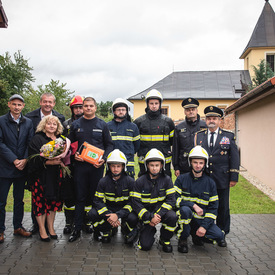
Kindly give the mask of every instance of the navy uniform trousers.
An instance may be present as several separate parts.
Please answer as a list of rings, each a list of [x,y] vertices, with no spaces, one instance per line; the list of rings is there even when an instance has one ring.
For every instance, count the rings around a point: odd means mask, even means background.
[[[177,220],[178,219],[176,213],[172,210],[170,210],[166,212],[166,213],[162,218],[161,222],[162,226],[160,230],[160,239],[165,242],[170,242],[170,239],[173,237],[175,226],[176,228]],[[154,236],[156,232],[156,227],[151,226],[148,224],[144,224],[140,232],[139,243],[138,245],[140,249],[147,251],[150,250],[153,245],[155,240]]]
[[[180,229],[179,229],[177,234],[179,239],[186,239],[188,238],[190,234],[195,237],[197,229],[202,225],[203,219],[197,219],[193,217],[193,212],[190,208],[186,206],[181,206],[179,212],[180,210],[180,218],[179,223]],[[214,240],[218,242],[224,239],[224,234],[218,226],[214,223],[207,229],[205,236],[206,238],[210,240]]]

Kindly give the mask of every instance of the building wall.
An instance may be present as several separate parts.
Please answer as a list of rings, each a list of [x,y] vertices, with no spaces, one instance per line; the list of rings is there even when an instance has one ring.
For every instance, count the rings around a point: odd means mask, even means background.
[[[162,104],[163,107],[168,107],[168,116],[172,118],[172,120],[176,121],[177,120],[182,120],[185,118],[184,111],[181,105],[182,100],[164,100]],[[206,107],[210,105],[221,107],[223,106],[226,107],[234,103],[237,100],[198,100],[200,101],[200,105],[198,108],[199,113],[202,118],[204,117],[204,113],[203,112],[205,108]],[[136,100],[138,101],[133,101],[134,105],[134,111],[133,115],[134,119],[145,113],[146,104],[145,100]]]
[[[241,165],[248,170],[248,172],[257,178],[266,185],[273,189],[275,192],[275,178],[274,167],[275,145],[274,147],[275,139],[275,129],[274,125],[275,113],[275,92],[272,95],[260,100],[245,108],[237,111],[237,127],[238,145],[241,149]]]
[[[251,78],[251,80],[254,76],[254,72],[252,66],[253,65],[257,67],[262,59],[266,60],[266,54],[269,53],[275,53],[275,48],[253,48],[249,53],[244,59],[244,69],[249,71]]]

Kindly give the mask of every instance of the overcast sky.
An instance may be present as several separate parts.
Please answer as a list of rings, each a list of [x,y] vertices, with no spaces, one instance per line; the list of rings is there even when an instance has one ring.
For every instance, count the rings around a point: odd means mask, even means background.
[[[29,59],[29,65],[33,67],[33,74],[36,79],[35,88],[40,84],[48,84],[51,79],[67,83],[66,88],[83,96],[93,96],[98,101],[113,100],[117,97],[127,98],[144,90],[174,71],[225,70],[236,70],[243,69],[243,60],[238,59],[247,44],[264,6],[264,0],[141,0],[44,0],[1,0],[8,19],[8,29],[0,29],[1,34],[0,51],[1,55],[8,51],[11,55],[20,49],[25,59]],[[270,0],[270,4],[275,8],[275,0]]]

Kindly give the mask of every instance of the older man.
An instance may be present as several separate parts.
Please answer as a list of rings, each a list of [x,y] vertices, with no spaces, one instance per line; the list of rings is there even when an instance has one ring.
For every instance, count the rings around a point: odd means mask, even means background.
[[[231,132],[220,128],[221,120],[223,114],[222,110],[215,106],[209,106],[205,108],[204,112],[206,116],[206,123],[209,130],[203,130],[197,133],[195,137],[195,145],[200,145],[205,148],[209,155],[209,168],[210,176],[216,182],[219,201],[217,220],[217,225],[227,234],[230,232],[230,220],[229,197],[230,187],[235,186],[238,181],[239,161],[239,154],[238,149],[235,143],[235,135]],[[218,244],[223,247],[227,245],[224,239]]]
[[[21,113],[25,105],[23,97],[17,94],[15,94],[9,98],[8,106],[10,110],[7,114],[0,117],[0,243],[4,243],[5,219],[5,208],[10,187],[13,183],[14,212],[13,219],[14,235],[19,235],[25,237],[30,237],[31,233],[26,231],[22,225],[24,210],[24,204],[23,200],[26,177],[25,167],[27,163],[28,151],[27,153],[28,144],[33,136],[33,129],[31,120],[23,116]]]
[[[43,117],[48,115],[52,115],[57,116],[62,124],[64,123],[65,119],[65,117],[61,114],[54,110],[53,109],[56,103],[56,101],[55,96],[51,93],[45,93],[41,95],[39,103],[40,103],[40,108],[37,109],[26,114],[26,117],[30,118],[33,124],[34,131],[35,131],[37,126]]]
[[[176,178],[181,174],[189,172],[190,168],[188,164],[188,155],[194,144],[194,139],[195,133],[204,128],[207,128],[206,123],[200,119],[200,115],[198,114],[198,110],[199,102],[195,99],[190,97],[182,100],[182,107],[184,108],[185,120],[179,124],[175,128],[172,155],[172,162],[174,167]]]

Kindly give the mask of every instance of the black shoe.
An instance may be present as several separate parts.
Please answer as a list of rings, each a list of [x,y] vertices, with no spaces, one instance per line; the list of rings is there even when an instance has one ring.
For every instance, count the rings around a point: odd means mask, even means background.
[[[39,227],[36,225],[34,223],[28,231],[32,233],[32,235],[34,235],[39,232]]]
[[[222,240],[218,242],[218,246],[223,247],[227,247],[227,241],[226,243],[225,239]]]
[[[50,242],[50,237],[42,238],[40,234],[39,232],[39,234],[40,240],[44,242]]]
[[[199,237],[195,235],[196,236],[192,236],[192,240],[193,244],[199,246],[203,246],[204,244],[202,238]]]
[[[96,230],[94,230],[94,237],[93,235],[94,240],[99,242],[100,240],[101,242],[102,237],[100,231]]]
[[[110,243],[111,241],[111,232],[106,232],[104,233],[103,234],[103,235],[101,239],[101,242],[104,243]]]
[[[138,238],[138,229],[136,228],[134,228],[129,234],[125,236],[125,244],[133,244]]]
[[[173,250],[172,246],[170,242],[171,241],[168,241],[166,242],[160,239],[159,242],[159,243],[162,247],[162,250],[167,253],[171,253]]]
[[[63,230],[63,234],[67,235],[72,233],[73,227],[71,224],[66,224]]]
[[[72,242],[73,242],[77,240],[81,235],[81,230],[75,230],[77,229],[73,230],[73,231],[70,237],[69,236],[69,240],[67,241]]]
[[[83,230],[88,234],[92,234],[94,232],[93,229],[92,225],[90,224],[86,224],[84,225],[83,226]]]
[[[52,239],[56,239],[54,240],[58,239],[58,237],[55,233],[55,235],[51,235],[50,233],[50,238]]]
[[[178,252],[183,253],[188,253],[188,248],[187,239],[180,239],[178,242]]]

